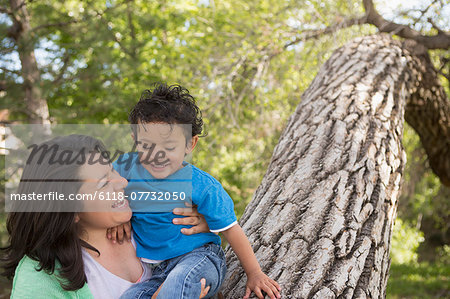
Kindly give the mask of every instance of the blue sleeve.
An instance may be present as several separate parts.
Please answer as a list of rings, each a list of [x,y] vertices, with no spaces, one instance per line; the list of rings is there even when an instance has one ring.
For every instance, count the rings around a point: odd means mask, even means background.
[[[203,191],[202,195],[198,201],[193,203],[197,205],[198,212],[204,215],[209,227],[212,232],[219,232],[227,229],[237,223],[237,219],[234,210],[234,204],[231,198],[219,183],[211,185]]]
[[[123,172],[121,168],[121,165],[118,164],[117,160],[113,162],[112,165],[114,169],[115,170],[122,176],[123,176]]]
[[[128,173],[129,172],[125,170],[126,163],[125,165],[124,160],[129,159],[130,159],[130,156],[126,154],[118,157],[112,164],[113,168],[123,177],[127,178]]]

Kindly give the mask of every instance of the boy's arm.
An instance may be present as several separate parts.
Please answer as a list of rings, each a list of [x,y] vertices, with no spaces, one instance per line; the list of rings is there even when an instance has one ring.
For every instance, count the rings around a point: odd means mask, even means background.
[[[224,236],[230,244],[240,261],[244,270],[245,270],[247,277],[246,291],[244,299],[248,298],[253,290],[258,297],[259,298],[265,298],[261,292],[264,291],[272,299],[281,298],[280,293],[281,288],[278,283],[271,279],[262,272],[258,262],[253,252],[253,250],[245,234],[239,224],[237,224],[222,232]]]

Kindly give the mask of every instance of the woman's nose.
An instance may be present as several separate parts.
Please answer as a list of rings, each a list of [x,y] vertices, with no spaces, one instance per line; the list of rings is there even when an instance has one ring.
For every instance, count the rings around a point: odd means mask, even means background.
[[[119,190],[123,189],[128,185],[128,181],[123,177],[119,175],[115,170],[114,172],[114,176],[112,180],[113,181],[115,190]]]

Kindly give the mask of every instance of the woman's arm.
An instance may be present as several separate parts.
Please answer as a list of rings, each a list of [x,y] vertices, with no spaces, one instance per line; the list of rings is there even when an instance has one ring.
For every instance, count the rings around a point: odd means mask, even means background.
[[[58,275],[58,267],[53,274],[49,274],[44,270],[38,271],[35,269],[39,268],[39,262],[25,256],[20,262],[16,270],[16,274],[14,277],[12,289],[10,298],[14,299],[29,298],[43,299],[50,298],[93,298],[93,297],[86,283],[82,288],[75,291],[67,291],[62,288]]]
[[[180,208],[176,208],[172,211],[176,215],[186,216],[182,218],[174,218],[172,223],[179,225],[194,225],[190,228],[181,228],[181,232],[186,235],[190,235],[199,233],[210,232],[208,225],[203,215],[199,213],[196,207]]]

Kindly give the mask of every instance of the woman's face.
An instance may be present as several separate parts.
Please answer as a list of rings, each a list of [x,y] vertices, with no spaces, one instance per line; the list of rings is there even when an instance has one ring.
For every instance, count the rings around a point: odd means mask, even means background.
[[[84,229],[105,229],[119,225],[129,221],[131,217],[132,213],[127,201],[123,196],[124,189],[128,183],[126,179],[122,177],[113,169],[111,164],[104,165],[97,163],[92,165],[86,164],[81,167],[80,172],[80,176],[84,181],[79,191],[79,195],[94,198],[94,200],[83,200],[84,208],[84,212],[78,213],[79,224]]]

